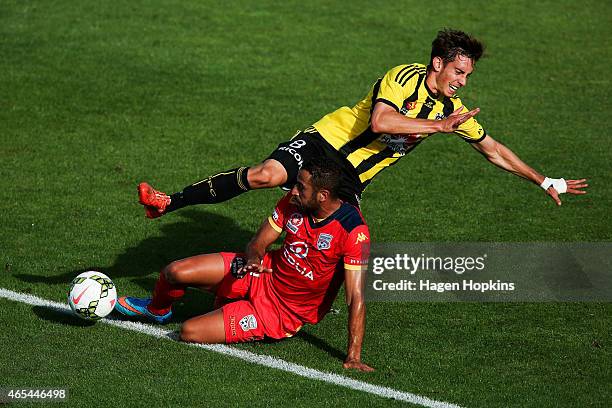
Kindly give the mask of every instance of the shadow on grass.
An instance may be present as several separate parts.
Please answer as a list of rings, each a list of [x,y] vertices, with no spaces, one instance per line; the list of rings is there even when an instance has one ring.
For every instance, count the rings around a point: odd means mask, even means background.
[[[300,338],[304,341],[314,346],[330,355],[332,357],[344,361],[346,357],[346,352],[338,349],[332,346],[326,341],[314,335],[304,331],[300,331],[295,337]]]
[[[68,285],[75,276],[86,270],[97,270],[107,275],[113,279],[127,277],[143,288],[149,290],[153,289],[157,276],[149,276],[153,272],[158,271],[172,261],[199,254],[226,251],[242,251],[254,233],[240,228],[231,218],[197,210],[190,209],[180,211],[169,216],[179,218],[179,221],[163,224],[160,230],[162,236],[147,238],[134,247],[127,248],[124,253],[118,256],[113,265],[105,266],[94,265],[76,270],[71,270],[58,275],[50,276],[44,276],[29,274],[14,274],[17,279],[29,283],[64,284]]]
[[[172,322],[183,322],[193,317],[205,314],[213,310],[214,302],[215,298],[214,294],[193,288],[188,288],[186,291],[185,296],[179,301],[173,304],[173,308],[172,309],[173,313]]]
[[[64,325],[83,327],[94,326],[96,322],[82,319],[73,314],[71,311],[63,309],[59,309],[43,306],[33,306],[32,310],[38,317],[44,320]]]
[[[207,313],[213,309],[214,295],[194,289],[188,289],[184,298],[173,306],[173,315],[172,322],[181,323],[190,318]],[[89,327],[93,326],[98,322],[82,319],[75,315],[69,310],[56,308],[45,306],[32,306],[33,313],[41,319],[53,323],[67,326],[84,327]],[[325,340],[304,331],[300,331],[295,337],[300,339],[318,348],[332,357],[342,361],[346,358],[346,353],[332,346]],[[115,311],[109,318],[122,321],[134,321],[134,318],[126,318],[120,315]],[[291,341],[287,339],[278,340],[267,338],[260,342],[266,344]],[[171,340],[179,341],[178,332],[174,330],[167,335]],[[142,320],[135,320],[145,323],[150,323],[144,319]]]
[[[88,269],[101,271],[112,278],[126,277],[148,291],[152,291],[158,275],[153,273],[174,260],[180,259],[198,254],[225,251],[238,251],[243,249],[255,232],[240,229],[231,218],[197,210],[183,210],[173,215],[180,221],[163,224],[161,229],[162,236],[147,238],[134,247],[127,248],[110,266],[92,266],[69,271],[53,276],[44,276],[29,274],[14,274],[16,278],[24,282],[44,284],[68,284],[78,274]],[[182,322],[192,317],[204,314],[213,309],[214,295],[195,289],[188,289],[184,298],[173,306],[173,322]],[[96,323],[81,319],[65,310],[36,306],[32,310],[39,318],[59,324],[86,327]],[[345,359],[345,353],[329,345],[326,341],[306,332],[301,332],[296,336],[340,360]]]

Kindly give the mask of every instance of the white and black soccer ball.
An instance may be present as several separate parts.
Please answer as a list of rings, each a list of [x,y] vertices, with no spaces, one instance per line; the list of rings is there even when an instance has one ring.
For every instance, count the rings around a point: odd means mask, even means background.
[[[98,320],[108,315],[114,308],[117,298],[116,287],[110,278],[101,272],[93,271],[88,271],[80,274],[73,280],[68,295],[68,302],[73,312],[78,316],[87,320]]]

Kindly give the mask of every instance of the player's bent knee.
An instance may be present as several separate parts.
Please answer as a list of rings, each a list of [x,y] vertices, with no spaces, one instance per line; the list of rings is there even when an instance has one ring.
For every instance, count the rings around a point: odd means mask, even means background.
[[[250,168],[247,176],[250,188],[254,189],[275,187],[279,186],[285,182],[287,177],[286,171],[280,163],[268,160],[264,163]]]
[[[185,342],[200,343],[202,342],[201,335],[198,335],[198,331],[194,324],[186,322],[182,326],[180,332],[179,337],[180,335],[180,340]]]
[[[173,284],[181,283],[182,279],[182,275],[184,274],[184,268],[181,267],[180,261],[176,261],[169,264],[165,267],[163,271],[164,275],[168,281]]]
[[[181,341],[193,343],[204,343],[208,344],[217,343],[222,343],[225,341],[225,337],[221,338],[213,333],[210,332],[210,328],[206,327],[199,323],[187,321],[182,326],[179,335]]]
[[[214,344],[215,343],[225,343],[226,339],[223,310],[221,309],[217,309],[202,316],[195,317],[184,322],[181,328],[180,335],[180,340],[188,342]]]

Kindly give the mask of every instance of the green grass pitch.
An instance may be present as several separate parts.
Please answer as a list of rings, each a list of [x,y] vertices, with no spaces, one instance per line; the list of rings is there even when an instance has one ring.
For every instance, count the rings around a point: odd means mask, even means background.
[[[387,69],[401,63],[428,62],[430,42],[439,28],[451,26],[473,33],[487,43],[487,54],[460,95],[467,106],[482,108],[478,118],[488,132],[549,177],[590,178],[590,194],[582,197],[561,196],[565,204],[559,208],[537,187],[492,167],[465,143],[451,135],[436,135],[374,181],[364,194],[363,211],[376,242],[447,242],[612,241],[612,185],[610,135],[611,6],[609,2],[567,1],[345,2],[292,2],[134,1],[92,2],[2,0],[0,4],[0,273],[0,287],[62,302],[71,279],[81,271],[94,268],[110,275],[121,294],[144,295],[150,291],[160,268],[169,261],[198,253],[242,248],[280,195],[278,190],[252,192],[222,205],[189,208],[155,221],[145,220],[134,189],[142,179],[171,192],[214,172],[262,160],[279,143],[339,106],[354,104]],[[325,371],[467,407],[607,407],[612,405],[612,306],[598,303],[497,304],[369,303],[363,359],[378,370],[372,374],[345,372],[341,366],[346,340],[346,307],[337,300],[338,313],[285,342],[236,346]],[[89,327],[62,313],[0,299],[0,387],[66,386],[70,391],[70,406],[401,406],[400,402],[296,376],[205,351],[100,324]],[[208,310],[211,297],[191,290],[177,314],[183,318]]]

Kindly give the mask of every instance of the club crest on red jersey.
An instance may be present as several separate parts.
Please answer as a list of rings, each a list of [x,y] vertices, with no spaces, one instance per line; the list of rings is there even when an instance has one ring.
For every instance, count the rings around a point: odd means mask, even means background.
[[[322,233],[318,235],[317,245],[317,249],[320,250],[326,250],[330,248],[331,246],[331,242],[333,238],[332,234]]]

